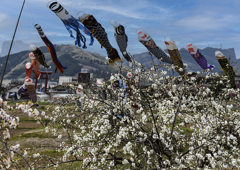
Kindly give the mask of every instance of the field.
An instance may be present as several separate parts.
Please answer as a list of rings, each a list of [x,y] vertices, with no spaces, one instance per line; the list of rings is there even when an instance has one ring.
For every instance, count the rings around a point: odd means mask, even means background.
[[[63,154],[63,152],[57,152],[58,148],[62,141],[62,139],[58,139],[56,136],[54,137],[51,132],[47,133],[45,131],[45,126],[48,124],[49,120],[47,119],[42,120],[41,123],[37,123],[39,122],[33,117],[29,117],[28,114],[20,110],[13,109],[6,112],[10,114],[14,112],[14,115],[19,117],[20,119],[19,125],[16,129],[12,129],[10,130],[11,136],[8,143],[9,146],[13,146],[17,144],[20,144],[21,148],[27,149],[28,155],[33,155],[34,153],[38,153],[46,156],[46,160],[43,159],[36,161],[36,164],[44,164],[48,162],[47,159],[48,155],[56,158],[60,158]],[[46,112],[46,108],[53,106],[48,102],[39,102],[39,107],[37,108],[40,112],[45,110],[46,114],[51,113],[50,111]],[[80,167],[81,163],[74,162],[70,167],[63,165],[58,169],[66,169],[64,168],[71,169],[75,169],[75,167]],[[16,103],[14,102],[9,102],[8,105],[14,107],[15,107]],[[22,166],[22,168],[26,167],[23,160],[22,164],[20,162],[20,167]],[[67,136],[63,136],[62,138],[67,138]],[[70,104],[70,105],[74,106],[74,103]],[[71,106],[67,106],[70,108],[71,110]],[[48,168],[51,169],[53,168]]]

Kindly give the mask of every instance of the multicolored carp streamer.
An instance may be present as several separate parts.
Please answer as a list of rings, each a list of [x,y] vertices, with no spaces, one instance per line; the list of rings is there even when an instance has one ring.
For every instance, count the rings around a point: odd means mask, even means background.
[[[157,46],[153,39],[151,37],[147,32],[140,29],[138,31],[137,29],[138,37],[139,41],[147,48],[150,53],[151,53],[157,58],[163,62],[166,62],[172,64],[172,60],[171,59],[161,48]]]
[[[122,62],[122,61],[118,54],[117,50],[112,47],[108,39],[107,34],[105,31],[105,30],[101,25],[95,18],[93,15],[83,13],[78,19],[83,23],[83,25],[87,27],[90,32],[91,32],[101,45],[101,46],[105,48],[108,54],[109,62],[110,66],[112,67],[116,61],[118,61]]]
[[[62,7],[62,5],[57,2],[58,1],[53,0],[48,3],[48,8],[51,10],[61,19],[69,33],[72,38],[75,38],[72,33],[72,29],[76,31],[76,38],[75,45],[79,45],[77,46],[81,47],[81,42],[79,41],[82,41],[84,45],[83,46],[82,48],[87,48],[86,45],[86,38],[81,34],[80,30],[82,30],[85,34],[90,36],[91,38],[91,43],[88,45],[92,45],[94,41],[92,34],[90,33],[88,29],[81,24],[78,20],[71,15],[70,15],[66,9]]]
[[[30,59],[31,57],[32,63],[29,62],[25,64],[25,67],[26,77],[30,78],[31,77],[32,69],[34,69],[34,73],[36,78],[39,79],[41,75],[41,73],[39,69],[40,65],[39,61],[38,61],[32,52],[29,54]]]
[[[114,27],[115,31],[114,35],[117,43],[121,52],[122,52],[123,56],[128,62],[132,62],[132,60],[130,56],[128,54],[126,50],[127,46],[128,38],[125,32],[125,30],[124,26],[121,25],[117,22],[112,20],[111,19],[110,24]]]
[[[35,45],[31,44],[30,43],[29,48],[32,52],[41,65],[45,68],[49,69],[52,67],[50,66],[46,63],[44,54],[39,48],[38,49]]]
[[[211,70],[216,66],[208,64],[207,65],[207,61],[205,57],[200,53],[199,49],[197,49],[197,47],[191,43],[187,45],[187,49],[188,51],[195,60],[200,66],[202,69],[207,70],[207,69]]]
[[[37,30],[41,38],[46,45],[51,55],[52,60],[56,67],[55,73],[57,70],[57,69],[62,73],[64,73],[64,69],[68,68],[63,66],[62,66],[61,62],[58,60],[54,45],[51,42],[47,37],[42,30],[41,26],[39,24],[35,24],[34,26]]]
[[[228,60],[223,54],[222,52],[218,51],[217,52],[216,50],[215,55],[221,66],[223,71],[227,74],[230,80],[230,82],[231,88],[235,88],[236,87],[235,80],[235,73],[232,66],[230,64]]]
[[[168,51],[172,60],[173,63],[176,68],[177,72],[181,75],[184,75],[185,73],[184,67],[179,51],[175,43],[170,37],[166,37],[165,39],[165,43]]]

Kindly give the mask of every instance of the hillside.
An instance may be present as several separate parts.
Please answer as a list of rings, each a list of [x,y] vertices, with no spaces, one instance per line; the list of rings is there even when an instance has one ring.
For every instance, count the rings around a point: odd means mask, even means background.
[[[220,50],[228,59],[231,58],[231,65],[234,66],[234,69],[239,72],[239,68],[237,63],[239,63],[240,65],[240,59],[236,59],[234,48],[225,49],[221,49],[217,48],[207,47],[208,48],[200,49],[200,51],[205,57],[208,61],[208,65],[209,64],[215,65],[213,72],[217,72],[221,71],[221,67],[218,61],[215,56],[215,51]],[[202,71],[202,69],[192,57],[186,49],[183,48],[179,50],[181,56],[183,60],[183,62],[188,64],[188,71],[192,71],[196,72],[198,71]],[[145,53],[136,54],[135,56],[135,60],[141,63],[147,67],[151,67],[152,66],[152,62],[151,55],[147,52],[143,52]],[[154,62],[155,64],[159,64],[160,63],[158,59],[157,58],[153,56]],[[167,50],[163,50],[167,53],[169,52]]]
[[[110,67],[104,56],[97,53],[85,51],[81,48],[71,45],[55,45],[56,50],[58,58],[61,61],[62,65],[68,67],[62,75],[58,70],[55,74],[55,66],[52,61],[50,54],[46,46],[40,47],[40,49],[44,52],[47,63],[52,67],[48,70],[54,72],[50,77],[52,81],[57,81],[59,76],[76,76],[79,71],[80,73],[82,68],[87,68],[89,72],[94,74],[95,77],[100,78],[109,78],[112,73],[116,73],[116,68],[110,68]],[[32,62],[28,56],[30,51],[26,50],[28,51],[24,51],[10,55],[4,79],[25,78],[25,69],[24,65],[28,62]],[[236,57],[235,52],[233,48],[227,49],[220,49],[208,47],[204,49],[200,49],[200,51],[207,59],[209,64],[215,65],[214,72],[220,72],[221,68],[215,56],[215,51],[218,50],[222,51],[228,58],[231,56],[232,65],[234,66],[235,70],[239,70],[237,63],[237,61],[240,65],[240,59],[237,60]],[[184,63],[188,63],[188,71],[193,71],[195,72],[203,70],[200,67],[187,51],[187,50],[183,48],[179,50]],[[152,59],[148,51],[143,53],[133,55],[135,56],[135,60],[150,68],[152,65]],[[0,57],[0,76],[1,76],[5,63],[6,57]],[[159,60],[153,56],[154,62],[155,64],[159,64]],[[40,67],[40,71],[46,71],[46,68]],[[168,72],[172,75],[179,75],[175,72]],[[128,66],[128,64],[124,58],[124,65]],[[32,73],[32,77],[34,76]]]
[[[47,47],[40,47],[44,54],[47,62],[52,68],[48,70],[54,72],[51,76],[51,80],[57,80],[59,76],[75,76],[79,71],[80,73],[82,68],[87,68],[89,72],[94,74],[95,77],[102,77],[100,78],[110,77],[111,73],[116,72],[114,68],[110,68],[110,67],[104,56],[102,56],[96,53],[87,52],[80,48],[76,46],[70,45],[55,45],[56,50],[58,58],[62,64],[62,65],[68,67],[62,75],[58,70],[55,74],[55,66],[51,59],[51,57]],[[32,62],[28,55],[31,51],[24,51],[10,55],[7,66],[6,72],[4,78],[4,79],[25,78],[25,67],[24,67],[27,62]],[[2,57],[0,60],[0,77],[2,73],[4,66],[7,57]],[[41,66],[40,65],[40,71],[48,71]],[[32,78],[34,75],[32,73]]]

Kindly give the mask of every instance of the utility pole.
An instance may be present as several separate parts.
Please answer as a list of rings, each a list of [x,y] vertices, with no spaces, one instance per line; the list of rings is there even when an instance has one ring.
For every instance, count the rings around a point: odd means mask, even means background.
[[[1,79],[0,84],[0,94],[2,91],[2,83],[6,68],[8,60],[11,50],[14,40],[17,29],[20,19],[21,15],[25,2],[25,0],[24,0],[22,6],[18,19],[15,29],[11,43],[7,57],[4,68]]]

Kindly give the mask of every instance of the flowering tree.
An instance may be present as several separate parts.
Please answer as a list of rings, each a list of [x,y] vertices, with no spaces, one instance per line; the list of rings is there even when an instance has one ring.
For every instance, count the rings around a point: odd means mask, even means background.
[[[149,71],[138,63],[133,62],[133,70],[124,70],[135,74],[127,80],[121,73],[112,76],[111,80],[107,81],[98,88],[93,84],[83,90],[84,95],[80,97],[70,96],[68,101],[62,104],[52,104],[46,111],[41,113],[25,104],[17,107],[31,116],[35,116],[37,121],[41,124],[42,118],[48,118],[49,122],[45,128],[45,132],[54,136],[62,143],[56,149],[56,156],[49,157],[43,154],[35,153],[29,156],[23,148],[20,152],[19,146],[8,147],[9,129],[16,126],[19,119],[6,116],[5,109],[1,109],[2,129],[9,126],[3,133],[2,142],[3,146],[1,152],[3,156],[0,163],[2,168],[8,168],[12,166],[18,167],[20,162],[27,164],[30,169],[53,167],[57,168],[66,164],[71,165],[76,162],[80,162],[79,168],[86,169],[180,169],[186,168],[199,169],[204,168],[221,169],[231,167],[239,168],[240,123],[239,119],[240,113],[237,108],[239,99],[239,92],[234,89],[221,89],[221,85],[229,82],[226,76],[220,76],[216,73],[210,74],[201,79],[193,77],[169,77],[166,72],[154,65]],[[69,106],[69,101],[80,100],[82,106]],[[18,154],[22,159],[17,161],[13,154]],[[173,66],[164,66],[170,70]],[[63,153],[61,157],[57,157],[58,153]],[[113,85],[118,81],[118,85]],[[43,159],[47,161],[41,163]]]

